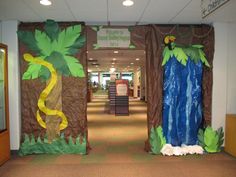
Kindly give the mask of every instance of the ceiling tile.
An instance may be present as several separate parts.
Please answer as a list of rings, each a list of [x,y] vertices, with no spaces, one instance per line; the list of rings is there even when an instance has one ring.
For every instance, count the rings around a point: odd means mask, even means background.
[[[142,20],[141,18],[141,23],[150,23],[163,24],[172,23],[170,22],[169,22],[173,17],[177,15],[177,13],[190,1],[188,0],[174,0],[176,1],[170,0],[151,0],[151,1],[144,14]]]
[[[42,19],[30,8],[21,0],[1,0],[0,3],[0,20],[11,20],[28,21],[41,21]]]
[[[134,5],[130,7],[126,7],[122,5],[122,0],[118,0],[114,1],[115,0],[109,0],[109,21],[114,22],[137,22],[142,14],[143,11],[145,7],[149,0],[134,0]]]
[[[21,0],[24,1],[30,7],[31,7],[33,11],[41,17],[43,21],[47,20],[48,19],[53,19],[56,21],[74,21],[76,20],[71,13],[69,8],[67,6],[64,0],[50,0],[52,1],[52,5],[50,6],[44,6],[39,3],[39,0]]]
[[[77,20],[82,21],[89,22],[87,23],[94,22],[107,22],[107,5],[106,0],[67,0],[68,3],[73,13],[76,17]]]
[[[205,21],[203,19],[202,21],[201,14],[201,1],[197,1],[193,0],[188,6],[184,8],[182,12],[178,14],[175,18],[173,18],[171,22],[174,23],[181,24],[186,23],[184,24],[188,23],[189,25],[189,23],[193,24],[202,23]]]

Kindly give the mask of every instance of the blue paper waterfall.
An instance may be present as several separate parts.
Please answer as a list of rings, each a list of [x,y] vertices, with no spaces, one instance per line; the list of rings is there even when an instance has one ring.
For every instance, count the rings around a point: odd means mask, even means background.
[[[178,62],[174,56],[165,64],[164,71],[164,77],[163,118],[163,132],[166,138],[167,142],[175,146],[180,146],[181,144],[192,145],[197,144],[197,136],[198,130],[202,120],[202,62],[198,61],[196,64],[192,59],[188,58],[186,66],[185,66]]]

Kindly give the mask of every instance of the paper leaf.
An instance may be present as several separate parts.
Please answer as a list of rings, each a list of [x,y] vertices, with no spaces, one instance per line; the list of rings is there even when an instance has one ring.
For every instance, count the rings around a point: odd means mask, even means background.
[[[97,49],[101,47],[97,44],[93,44],[93,48],[96,50]]]
[[[163,131],[161,126],[160,126],[156,128],[153,128],[151,129],[149,142],[151,146],[151,152],[154,154],[160,154],[160,152],[162,148],[166,143],[166,140],[163,134]]]
[[[212,128],[208,126],[205,131],[204,134],[204,140],[206,147],[205,145],[205,150],[208,152],[218,152],[218,146],[219,136],[216,131],[215,132]]]
[[[37,45],[37,42],[33,33],[28,31],[17,31],[18,37],[20,41],[24,44],[37,55],[39,55],[41,51]]]
[[[71,26],[65,29],[61,32],[59,33],[58,40],[55,42],[53,42],[53,48],[57,51],[62,53],[63,54],[67,54],[68,51],[71,45],[72,47],[75,41],[76,43],[77,38],[80,36],[81,30],[81,25],[74,25],[76,26]]]
[[[97,32],[99,29],[97,26],[92,27],[93,30]]]
[[[47,81],[50,77],[50,71],[48,70],[49,69],[44,66],[42,66],[40,72],[39,71],[39,76],[42,81]]]
[[[64,57],[70,72],[72,76],[77,77],[85,77],[85,73],[84,72],[83,67],[75,57],[70,56],[66,56]]]
[[[199,50],[200,60],[201,60],[203,64],[204,64],[208,67],[210,67],[210,66],[205,56],[205,54],[200,48]]]
[[[41,55],[48,56],[51,54],[52,50],[51,41],[50,39],[45,32],[42,32],[38,30],[35,30],[35,40],[36,38],[37,45],[41,51]]]
[[[170,51],[167,46],[166,48],[165,46],[163,53],[163,57],[162,66],[163,66],[168,62],[171,57],[170,55]]]
[[[136,48],[135,45],[130,44],[129,47],[129,49],[135,49]]]
[[[199,129],[198,134],[198,142],[200,146],[204,148],[205,147],[204,140],[204,131],[201,129]]]
[[[29,66],[24,74],[23,73],[22,80],[26,80],[35,79],[39,77],[39,73],[41,68],[41,65],[33,63],[29,63]]]
[[[166,140],[164,136],[162,127],[160,126],[158,126],[155,131],[156,131],[157,136],[159,136],[161,143],[161,148],[166,144]]]
[[[52,52],[50,56],[46,57],[45,60],[46,61],[52,64],[55,70],[61,74],[68,76],[70,73],[69,69],[65,60],[62,54],[58,52]]]
[[[204,47],[203,45],[192,45],[192,47],[200,49]]]
[[[179,62],[183,65],[186,66],[188,58],[186,54],[184,52],[182,48],[177,47],[176,46],[173,50],[174,55]]]
[[[46,33],[51,40],[54,40],[58,38],[58,33],[59,35],[60,29],[58,23],[53,20],[47,20],[45,23],[44,29]]]
[[[74,55],[79,52],[79,48],[80,50],[84,45],[86,41],[86,39],[85,35],[81,35],[81,36],[77,38],[73,45],[69,47],[68,52],[67,50],[67,55]]]

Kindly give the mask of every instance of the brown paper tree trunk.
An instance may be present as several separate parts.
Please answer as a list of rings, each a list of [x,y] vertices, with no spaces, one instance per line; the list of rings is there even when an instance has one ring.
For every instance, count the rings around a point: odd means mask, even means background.
[[[49,95],[48,96],[46,100],[46,106],[51,109],[62,110],[62,100],[61,96],[62,88],[62,76],[59,74],[57,74],[57,80],[56,84]],[[61,118],[57,116],[48,116],[47,114],[46,119],[46,131],[48,139],[49,142],[53,142],[52,141],[60,136],[60,126]],[[51,81],[47,81],[47,86],[48,84]]]

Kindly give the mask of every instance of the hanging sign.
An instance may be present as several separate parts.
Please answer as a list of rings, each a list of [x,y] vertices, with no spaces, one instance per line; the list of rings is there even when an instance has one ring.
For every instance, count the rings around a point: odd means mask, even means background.
[[[128,96],[128,80],[123,79],[120,79],[116,80],[116,96]]]
[[[202,18],[204,18],[220,7],[226,3],[230,1],[231,0],[201,0],[201,6],[202,14]]]
[[[108,47],[117,48],[128,48],[130,44],[130,31],[129,33],[128,29],[117,29],[105,28],[101,28],[97,33],[97,43],[99,47],[105,47],[110,48]]]

